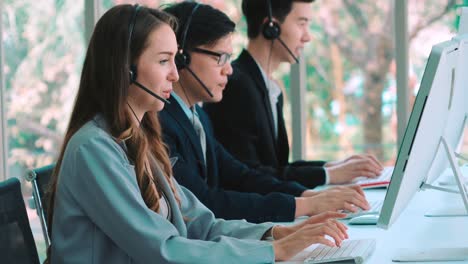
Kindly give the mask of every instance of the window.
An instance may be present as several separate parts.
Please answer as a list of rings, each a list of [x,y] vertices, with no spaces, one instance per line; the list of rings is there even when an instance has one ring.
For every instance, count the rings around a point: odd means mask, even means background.
[[[85,52],[84,29],[84,1],[59,0],[51,1],[4,0],[3,4],[2,15],[4,67],[3,72],[5,80],[4,94],[6,103],[5,107],[7,123],[9,177],[16,177],[21,179],[28,169],[43,166],[53,162],[59,151],[64,131],[65,131],[79,82],[80,73]],[[28,210],[32,229],[36,239],[39,252],[43,260],[45,252],[45,245],[37,216],[34,210]],[[26,201],[31,195],[31,186],[22,180],[22,189]]]
[[[344,1],[329,3],[324,1],[313,3],[315,16],[311,26],[313,36],[312,41],[305,50],[307,67],[307,95],[306,100],[308,117],[306,127],[307,159],[335,160],[357,153],[372,153],[385,163],[392,165],[396,158],[397,149],[396,86],[396,76],[392,2],[368,1]],[[409,1],[408,9],[410,40],[410,61],[409,86],[412,103],[424,70],[424,67],[432,45],[450,39],[453,34],[456,14],[453,2],[446,10],[447,1],[436,0],[432,1]]]

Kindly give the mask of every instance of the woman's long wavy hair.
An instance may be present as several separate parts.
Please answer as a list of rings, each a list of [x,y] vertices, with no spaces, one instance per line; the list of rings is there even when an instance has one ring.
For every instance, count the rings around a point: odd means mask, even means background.
[[[48,196],[48,225],[49,235],[51,237],[53,220],[55,197],[57,187],[58,177],[66,147],[71,137],[86,123],[98,114],[102,115],[106,122],[111,135],[118,140],[124,140],[128,149],[127,154],[130,161],[134,163],[136,172],[136,178],[144,201],[151,210],[158,212],[160,195],[151,170],[151,161],[156,160],[169,182],[178,202],[180,203],[174,184],[170,179],[172,172],[167,150],[162,140],[160,124],[156,112],[147,112],[141,121],[140,127],[132,121],[133,116],[127,107],[128,90],[130,85],[129,62],[135,63],[148,45],[148,35],[165,23],[176,31],[176,21],[174,17],[159,10],[142,7],[136,12],[136,7],[129,5],[120,5],[112,8],[103,15],[96,25],[86,54],[78,92],[68,127],[52,178]],[[136,13],[131,41],[129,41],[129,29],[132,17]],[[48,256],[51,252],[49,247]]]

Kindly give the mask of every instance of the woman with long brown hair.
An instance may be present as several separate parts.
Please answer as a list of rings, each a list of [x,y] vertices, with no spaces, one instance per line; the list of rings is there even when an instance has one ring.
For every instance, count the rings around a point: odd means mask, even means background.
[[[176,38],[174,34],[175,22],[171,16],[158,10],[138,6],[124,5],[114,7],[104,14],[97,24],[90,42],[84,63],[78,94],[53,178],[50,196],[48,223],[52,243],[47,255],[52,263],[209,263],[217,262],[262,263],[288,258],[312,243],[324,243],[332,246],[339,245],[346,236],[345,226],[333,220],[327,220],[341,215],[336,213],[323,214],[296,226],[275,228],[271,223],[251,224],[244,221],[227,221],[218,219],[187,190],[177,184],[172,175],[170,160],[165,146],[162,141],[157,112],[161,110],[172,89],[172,83],[179,79],[174,60],[177,50]],[[272,242],[260,240],[268,236],[275,236],[278,240]],[[325,239],[325,235],[332,237],[334,241]]]

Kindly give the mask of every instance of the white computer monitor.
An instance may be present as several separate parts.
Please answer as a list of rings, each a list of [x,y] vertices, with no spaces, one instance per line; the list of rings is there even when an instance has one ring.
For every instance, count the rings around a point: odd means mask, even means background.
[[[459,151],[463,142],[463,138],[468,119],[468,105],[466,102],[468,98],[468,35],[459,35],[454,38],[455,41],[459,41],[458,54],[458,62],[457,69],[459,69],[456,75],[453,79],[454,83],[453,93],[449,107],[449,114],[447,117],[446,125],[443,134],[446,141],[454,150]],[[433,184],[445,170],[449,174],[445,176],[453,176],[453,174],[450,170],[450,164],[442,145],[439,145],[439,148],[433,161],[425,182],[427,184]],[[466,74],[458,72],[462,69],[465,69]],[[448,182],[454,182],[453,179],[448,178]]]
[[[468,99],[468,74],[462,74],[457,74],[454,79],[456,85],[453,94],[454,99],[452,102],[450,112],[447,118],[447,125],[444,132],[444,136],[450,146],[457,151],[461,148],[466,125],[468,125],[468,105],[466,102]],[[453,173],[450,168],[450,164],[446,154],[440,145],[426,179],[424,183],[433,184],[445,171],[447,179],[443,183],[450,185],[456,184],[453,178]],[[468,7],[462,7],[461,11],[459,29],[458,35],[453,39],[460,42],[459,47],[459,58],[468,58],[468,42],[467,38],[468,32]],[[457,69],[465,69],[465,72],[468,72],[468,60],[464,59],[459,59],[458,62]]]
[[[429,57],[422,80],[399,151],[392,177],[379,218],[377,225],[382,228],[389,228],[398,218],[417,191],[426,186],[431,186],[426,181],[436,156],[440,152],[448,153],[453,160],[453,142],[458,141],[457,136],[452,130],[449,123],[456,124],[461,122],[448,122],[453,118],[458,118],[460,111],[465,116],[466,112],[465,107],[460,108],[466,99],[457,95],[458,75],[466,75],[466,68],[462,69],[460,60],[468,61],[467,52],[461,52],[461,38],[444,42],[434,46]],[[465,203],[468,208],[468,201],[465,195]],[[444,151],[448,149],[450,153]]]

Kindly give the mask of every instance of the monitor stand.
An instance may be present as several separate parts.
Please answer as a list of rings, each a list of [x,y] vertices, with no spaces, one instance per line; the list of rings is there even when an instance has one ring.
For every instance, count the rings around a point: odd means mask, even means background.
[[[425,216],[430,217],[468,216],[468,191],[466,187],[465,179],[457,163],[457,158],[462,156],[458,155],[446,141],[444,137],[441,137],[440,142],[444,147],[445,152],[447,156],[457,185],[457,189],[454,190],[449,188],[424,183],[420,186],[422,190],[428,189],[432,189],[447,192],[460,194],[461,198],[463,202],[463,206],[453,207],[447,207],[431,209]]]
[[[461,247],[459,248],[431,248],[409,249],[408,248],[400,249],[392,259],[392,261],[399,262],[421,262],[444,261],[464,261],[468,260],[468,247]],[[444,137],[441,137],[441,142],[444,146],[445,151],[448,157],[453,174],[456,179],[458,190],[454,190],[446,188],[423,183],[422,189],[432,189],[454,193],[458,193],[460,194],[464,204],[464,208],[452,209],[448,210],[444,208],[445,211],[441,211],[439,215],[430,215],[431,216],[468,216],[468,196],[464,178],[457,163],[456,158],[458,155],[446,141]]]

